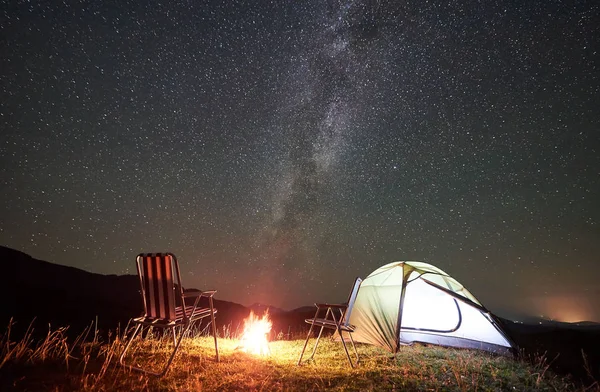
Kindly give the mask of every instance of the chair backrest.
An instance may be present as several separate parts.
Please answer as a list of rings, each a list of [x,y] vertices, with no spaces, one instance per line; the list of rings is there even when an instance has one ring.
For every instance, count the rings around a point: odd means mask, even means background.
[[[342,322],[342,324],[347,325],[350,323],[349,322],[354,303],[355,303],[360,286],[363,280],[359,277],[357,277],[355,281],[347,303],[348,305],[346,312],[344,314],[344,318]]]
[[[175,256],[170,253],[147,253],[138,255],[136,261],[141,285],[146,317],[170,320],[174,320],[176,316],[176,295],[178,294],[176,290],[176,278],[180,288],[179,268]]]

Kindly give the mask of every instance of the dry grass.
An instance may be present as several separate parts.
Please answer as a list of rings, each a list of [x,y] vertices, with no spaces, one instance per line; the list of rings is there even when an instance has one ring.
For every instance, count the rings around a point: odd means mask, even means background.
[[[587,390],[582,387],[577,387],[567,379],[559,377],[548,370],[548,364],[542,357],[534,364],[470,350],[459,350],[417,345],[404,348],[395,358],[375,347],[364,345],[358,345],[362,363],[353,370],[349,367],[340,343],[327,338],[321,341],[315,359],[297,367],[296,362],[302,349],[303,340],[278,340],[270,343],[271,356],[258,357],[236,350],[238,340],[229,338],[218,338],[221,362],[215,362],[213,340],[206,336],[190,336],[185,339],[168,373],[162,379],[126,369],[118,365],[118,358],[124,346],[122,339],[115,333],[102,343],[90,328],[74,341],[69,342],[63,329],[49,332],[45,339],[34,343],[30,333],[18,342],[10,341],[10,325],[1,340],[0,377],[0,390],[45,391],[195,391],[320,391],[324,390],[345,391],[557,391]],[[155,338],[136,341],[133,347],[135,362],[143,366],[160,367],[172,348],[172,339]]]

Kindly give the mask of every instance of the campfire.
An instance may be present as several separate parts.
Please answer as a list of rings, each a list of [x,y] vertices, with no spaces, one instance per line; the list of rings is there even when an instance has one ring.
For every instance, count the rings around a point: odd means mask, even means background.
[[[272,326],[272,322],[269,318],[268,311],[260,318],[251,311],[249,316],[244,321],[244,330],[240,340],[240,345],[236,348],[244,352],[259,355],[269,355],[270,351],[268,343],[268,334],[271,330]]]

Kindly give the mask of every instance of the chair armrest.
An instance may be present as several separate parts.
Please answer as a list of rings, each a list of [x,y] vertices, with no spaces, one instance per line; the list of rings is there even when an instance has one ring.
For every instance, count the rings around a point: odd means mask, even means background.
[[[315,303],[315,306],[318,308],[330,308],[343,309],[348,307],[348,304],[338,304],[320,303],[322,304]]]
[[[211,297],[216,293],[216,290],[208,290],[206,291],[188,291],[183,293],[184,298],[196,297],[200,296]]]
[[[183,297],[186,298],[190,298],[199,296],[203,293],[200,291],[186,291],[183,293]]]
[[[214,294],[218,291],[214,290],[206,290],[201,292],[201,295],[206,297],[210,297],[214,296]]]

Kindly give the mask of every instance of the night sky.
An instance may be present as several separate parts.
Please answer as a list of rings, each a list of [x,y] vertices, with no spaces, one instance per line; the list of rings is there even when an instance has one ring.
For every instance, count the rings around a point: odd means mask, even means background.
[[[2,1],[0,7],[0,243],[44,260],[105,274],[134,274],[136,253],[170,251],[178,256],[185,286],[218,290],[217,298],[247,305],[258,302],[289,309],[316,302],[345,300],[355,276],[363,276],[392,261],[417,260],[432,263],[456,278],[496,315],[516,319],[529,316],[571,321],[600,321],[600,6],[594,1],[329,1],[324,0],[54,1]]]

